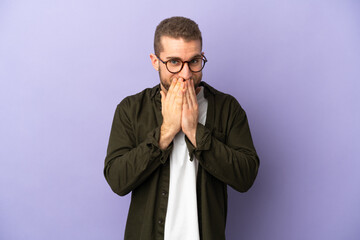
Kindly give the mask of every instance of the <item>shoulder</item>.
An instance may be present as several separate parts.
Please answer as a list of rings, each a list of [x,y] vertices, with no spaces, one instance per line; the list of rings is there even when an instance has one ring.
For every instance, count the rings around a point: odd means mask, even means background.
[[[147,88],[142,91],[132,95],[130,95],[126,97],[119,103],[117,107],[119,108],[126,109],[130,108],[131,109],[135,107],[143,104],[147,102],[151,101],[152,97],[153,99],[159,91],[159,90],[160,89],[159,84],[151,88]]]
[[[214,102],[216,106],[223,108],[228,108],[239,111],[243,111],[243,110],[236,98],[231,95],[220,91],[211,86],[207,83],[205,82],[201,82],[201,86],[203,86],[207,96],[209,97],[210,96],[214,98]]]

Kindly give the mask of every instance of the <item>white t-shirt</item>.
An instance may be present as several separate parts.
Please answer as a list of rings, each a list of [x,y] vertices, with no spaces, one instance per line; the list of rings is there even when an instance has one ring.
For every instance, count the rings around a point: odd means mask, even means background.
[[[165,222],[165,229],[164,240],[200,240],[199,234],[198,217],[197,204],[196,181],[198,165],[198,161],[194,156],[193,161],[190,161],[189,153],[185,141],[185,135],[181,130],[175,137],[173,141],[174,146],[170,158],[170,172],[169,195],[167,211]],[[204,90],[202,86],[201,89],[197,96],[199,111],[199,117],[198,122],[205,126],[208,103],[204,96]]]

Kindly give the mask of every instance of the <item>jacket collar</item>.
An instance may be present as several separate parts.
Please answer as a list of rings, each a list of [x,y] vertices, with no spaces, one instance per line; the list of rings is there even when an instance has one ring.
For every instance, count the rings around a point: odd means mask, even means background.
[[[151,87],[150,93],[150,97],[153,98],[158,94],[160,95],[160,84],[155,85],[152,89]]]

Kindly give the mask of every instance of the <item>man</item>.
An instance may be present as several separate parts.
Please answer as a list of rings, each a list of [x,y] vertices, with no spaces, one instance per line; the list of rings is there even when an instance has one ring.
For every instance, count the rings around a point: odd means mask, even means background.
[[[105,178],[114,192],[122,196],[132,192],[130,206],[125,233],[125,240],[150,240],[154,239],[177,240],[194,240],[198,239],[217,240],[225,239],[225,228],[227,209],[227,184],[241,192],[247,191],[253,185],[259,166],[259,160],[253,145],[245,112],[232,96],[219,92],[201,80],[203,67],[207,61],[202,50],[202,36],[197,24],[191,20],[183,17],[172,17],[161,22],[155,31],[154,46],[155,54],[149,55],[153,66],[159,72],[160,84],[134,95],[127,97],[117,106],[110,136],[104,171]]]

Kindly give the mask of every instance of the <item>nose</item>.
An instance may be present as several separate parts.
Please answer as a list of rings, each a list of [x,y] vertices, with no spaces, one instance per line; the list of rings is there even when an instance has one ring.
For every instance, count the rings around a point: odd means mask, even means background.
[[[192,72],[189,67],[188,64],[189,63],[184,63],[184,65],[182,69],[178,74],[179,74],[179,77],[183,78],[185,80],[189,80],[192,76]]]

